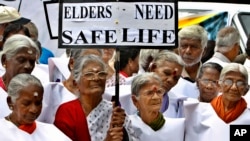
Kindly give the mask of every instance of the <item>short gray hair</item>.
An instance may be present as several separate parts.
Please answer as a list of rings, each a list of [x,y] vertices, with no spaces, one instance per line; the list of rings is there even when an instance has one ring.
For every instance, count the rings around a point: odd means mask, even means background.
[[[218,51],[222,53],[225,53],[231,50],[235,44],[239,44],[240,40],[240,35],[237,29],[231,26],[227,27],[225,27],[221,29],[218,33],[216,37],[216,42],[215,51]]]
[[[25,87],[29,86],[30,85],[35,85],[42,88],[43,90],[43,87],[40,80],[36,77],[30,74],[22,73],[20,74],[19,74],[13,77],[10,82],[8,86],[7,94],[8,92],[8,94],[11,98],[12,102],[15,102],[16,100],[20,95],[20,90],[21,90]]]
[[[12,58],[20,49],[25,48],[35,48],[37,56],[40,56],[40,51],[36,43],[30,38],[26,36],[20,34],[17,34],[13,35],[7,39],[3,46],[3,50],[1,52],[1,57],[4,53],[6,55],[6,59],[8,60]]]
[[[223,80],[225,76],[228,72],[238,72],[242,74],[245,79],[245,83],[248,84],[248,73],[246,69],[242,64],[236,63],[230,63],[228,64],[222,69],[219,80]]]
[[[90,54],[92,55],[87,55],[80,58],[76,60],[75,60],[73,72],[73,76],[75,81],[79,82],[80,80],[81,74],[82,76],[82,71],[86,66],[87,65],[90,63],[97,62],[95,63],[99,63],[103,70],[106,71],[107,68],[105,67],[107,66],[102,59],[103,58],[101,58],[98,56],[94,55]]]
[[[206,68],[210,68],[218,71],[220,75],[222,68],[222,66],[217,63],[213,62],[207,62],[209,63],[202,64],[202,65],[198,73],[198,78],[197,76],[198,79],[202,77]]]
[[[154,63],[158,66],[156,67],[162,66],[163,62],[168,61],[168,62],[172,62],[178,64],[183,67],[184,65],[184,63],[180,56],[173,52],[165,50],[164,50],[160,52],[159,52],[156,56],[152,62],[153,63]]]
[[[157,80],[160,84],[162,88],[162,84],[163,85],[161,80],[159,76],[156,74],[152,72],[147,72],[145,73],[139,74],[133,78],[131,85],[131,89],[132,95],[136,95],[134,96],[139,97],[139,93],[140,89],[152,80]]]
[[[207,46],[208,37],[208,33],[207,32],[202,26],[198,25],[190,25],[192,26],[188,26],[183,28],[178,32],[178,36],[179,44],[180,44],[181,39],[186,39],[184,38],[192,39],[196,39],[201,41],[201,45],[203,49],[204,48]]]

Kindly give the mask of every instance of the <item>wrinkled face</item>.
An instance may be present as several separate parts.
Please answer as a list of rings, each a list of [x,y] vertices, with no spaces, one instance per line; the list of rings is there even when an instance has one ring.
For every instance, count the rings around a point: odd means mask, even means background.
[[[33,48],[23,48],[17,52],[11,59],[7,60],[4,61],[3,64],[4,65],[6,66],[6,75],[10,76],[11,78],[18,74],[22,73],[26,73],[31,74],[34,68],[36,60],[36,50]]]
[[[36,85],[29,85],[20,90],[19,96],[13,104],[13,112],[12,114],[13,116],[11,120],[12,120],[12,122],[16,123],[19,125],[26,124],[30,124],[34,122],[40,114],[41,112],[42,106],[43,92],[43,88]]]
[[[139,96],[134,103],[137,108],[141,114],[141,112],[149,112],[154,111],[158,112],[160,109],[161,108],[164,91],[160,86],[160,85],[159,81],[152,79],[153,80],[143,86],[139,91]]]
[[[183,67],[176,63],[167,61],[165,61],[160,64],[160,65],[158,64],[152,71],[158,75],[162,80],[163,84],[163,87],[167,93],[172,87],[174,87],[177,83],[178,81],[181,76],[182,71]]]
[[[181,39],[179,43],[179,54],[184,62],[185,64],[185,66],[192,66],[200,62],[201,59],[203,54],[204,48],[202,48],[201,43],[201,41],[196,39],[191,39],[185,38],[187,39]]]
[[[109,63],[108,62],[113,56],[115,49],[113,48],[104,48],[103,51],[103,57],[102,57],[105,63]]]
[[[203,102],[210,102],[213,98],[217,96],[219,90],[218,79],[219,81],[220,71],[219,73],[216,69],[210,68],[205,68],[202,77],[197,80],[197,84],[200,94],[200,100]]]
[[[247,84],[243,75],[239,72],[227,72],[223,80],[222,80],[220,85],[222,92],[224,101],[225,100],[231,102],[236,102],[241,99],[242,96],[246,94],[248,88],[248,84]]]
[[[94,97],[94,95],[100,98],[104,92],[105,88],[105,85],[107,73],[106,73],[99,63],[94,62],[90,62],[85,66],[82,71],[82,75],[80,79],[80,82],[78,82],[77,86],[80,92],[80,94],[93,95]]]

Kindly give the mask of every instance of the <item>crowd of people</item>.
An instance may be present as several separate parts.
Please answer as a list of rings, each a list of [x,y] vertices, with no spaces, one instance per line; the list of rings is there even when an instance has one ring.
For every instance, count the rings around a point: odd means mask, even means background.
[[[0,70],[0,140],[9,141],[48,141],[52,140],[67,141],[164,141],[229,141],[229,129],[231,124],[245,125],[250,123],[250,111],[249,107],[250,101],[249,87],[250,61],[250,35],[247,44],[246,54],[240,54],[240,35],[236,28],[230,26],[219,29],[212,51],[208,47],[209,42],[207,32],[201,25],[192,25],[182,28],[178,33],[178,46],[174,49],[133,49],[121,48],[117,55],[114,48],[100,48],[68,49],[67,56],[61,57],[56,57],[41,45],[38,39],[38,30],[32,20],[22,17],[15,8],[7,6],[0,6],[0,57],[1,61]],[[119,101],[114,101],[117,91],[117,84],[119,84]],[[119,62],[114,59],[119,55]]]

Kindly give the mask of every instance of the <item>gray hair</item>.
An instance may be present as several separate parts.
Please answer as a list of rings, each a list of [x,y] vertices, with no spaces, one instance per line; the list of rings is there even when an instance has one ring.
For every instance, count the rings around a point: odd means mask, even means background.
[[[164,50],[160,52],[159,52],[156,56],[152,62],[153,63],[154,63],[158,66],[156,67],[162,66],[163,62],[168,61],[168,62],[172,62],[178,64],[183,67],[184,65],[184,63],[180,56],[173,52],[165,50]]]
[[[139,59],[139,63],[140,67],[144,68],[142,69],[148,68],[150,63],[149,61],[152,61],[156,56],[159,52],[161,50],[157,49],[142,49],[140,50]]]
[[[217,63],[211,62],[207,62],[209,63],[202,64],[202,65],[198,73],[198,77],[196,78],[201,78],[203,75],[206,68],[211,68],[217,70],[219,73],[220,75],[222,68],[222,66]]]
[[[228,72],[240,72],[243,76],[245,79],[245,83],[248,84],[248,73],[246,69],[242,64],[236,63],[230,63],[228,64],[222,69],[219,80],[223,80],[225,76]]]
[[[94,55],[90,54],[92,55],[87,55],[80,58],[76,60],[75,60],[73,72],[73,76],[75,81],[79,82],[80,80],[81,74],[82,76],[82,70],[90,63],[94,63],[92,62],[99,63],[103,70],[106,71],[107,67],[106,69],[106,65],[102,59],[103,58],[101,58],[98,56]]]
[[[183,28],[178,32],[178,36],[179,44],[180,44],[181,39],[186,39],[184,38],[192,39],[196,39],[201,41],[201,45],[203,49],[204,48],[207,46],[208,37],[208,33],[207,32],[202,26],[198,25],[190,25],[192,26],[188,26]]]
[[[3,50],[1,52],[1,57],[4,53],[6,55],[6,59],[8,60],[12,58],[20,49],[25,48],[35,48],[37,56],[37,57],[40,56],[40,51],[36,43],[30,38],[26,36],[20,34],[16,34],[14,35],[13,35],[7,39],[3,46]]]
[[[20,90],[21,90],[25,87],[26,87],[30,85],[35,85],[42,88],[43,90],[43,87],[39,79],[36,77],[30,74],[22,73],[20,74],[19,74],[13,77],[10,82],[8,86],[7,94],[8,92],[8,94],[11,98],[12,102],[15,102],[16,100],[20,95]]]
[[[131,85],[131,89],[132,95],[136,95],[134,96],[139,97],[139,93],[140,89],[148,83],[153,79],[153,80],[157,80],[160,84],[161,88],[162,86],[163,85],[161,80],[159,76],[156,74],[152,72],[147,72],[145,73],[139,74],[133,78]]]
[[[225,53],[231,50],[235,44],[239,44],[240,40],[240,35],[237,29],[231,26],[223,28],[218,32],[218,33],[216,37],[216,44],[215,51],[218,51],[222,53]]]

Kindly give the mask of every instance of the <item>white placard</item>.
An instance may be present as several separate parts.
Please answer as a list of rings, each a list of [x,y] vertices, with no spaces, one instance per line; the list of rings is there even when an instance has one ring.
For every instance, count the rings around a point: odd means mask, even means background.
[[[176,21],[175,3],[145,2],[135,2],[131,3],[123,2],[108,2],[106,3],[63,3],[62,5],[60,14],[61,18],[59,30],[59,42],[61,47],[66,46],[104,45],[125,46],[175,46],[176,42]]]

